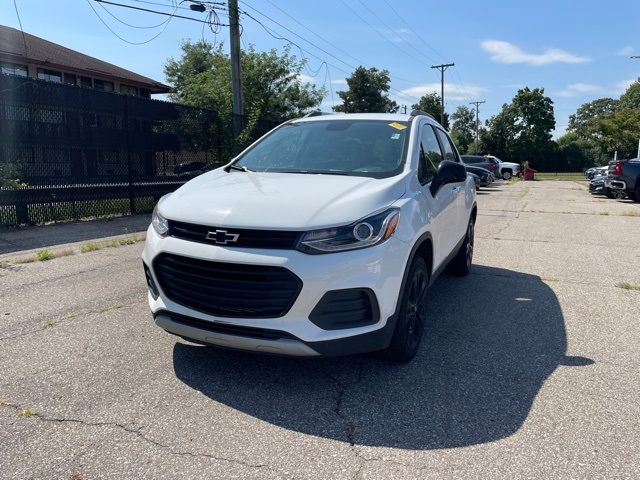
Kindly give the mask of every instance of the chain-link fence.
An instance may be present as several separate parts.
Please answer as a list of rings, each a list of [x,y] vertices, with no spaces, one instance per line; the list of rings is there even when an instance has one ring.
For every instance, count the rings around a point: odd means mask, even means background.
[[[23,185],[0,186],[0,225],[38,224],[56,221],[149,212],[160,197],[181,185],[197,172],[226,163],[239,146],[234,144],[228,126],[215,112],[166,102],[116,94],[18,77],[0,75],[0,166],[6,172],[11,171]],[[248,137],[253,140],[275,126],[276,122],[260,121]]]

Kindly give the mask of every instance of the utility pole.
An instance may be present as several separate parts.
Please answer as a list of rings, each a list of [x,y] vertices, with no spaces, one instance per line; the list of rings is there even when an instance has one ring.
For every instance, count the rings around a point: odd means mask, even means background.
[[[234,135],[238,135],[241,131],[243,127],[243,117],[244,111],[242,89],[242,76],[240,60],[240,34],[239,23],[238,0],[228,0],[229,19],[230,29],[230,52],[232,84],[232,102],[233,124]]]
[[[484,100],[482,101],[478,101],[470,102],[471,105],[475,105],[476,113],[476,132],[475,151],[476,155],[478,154],[479,134],[479,105],[487,102]]]
[[[441,76],[441,119],[440,123],[444,128],[444,109],[445,111],[444,102],[444,73],[446,69],[455,65],[454,63],[447,63],[449,64],[432,65],[430,69],[436,69],[440,70]]]
[[[403,105],[402,107],[403,111],[403,114],[406,114],[407,112],[407,105]]]

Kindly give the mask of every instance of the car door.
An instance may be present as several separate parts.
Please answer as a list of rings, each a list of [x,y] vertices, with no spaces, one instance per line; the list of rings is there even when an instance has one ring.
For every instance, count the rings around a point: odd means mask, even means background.
[[[456,198],[455,185],[451,184],[445,185],[437,192],[435,196],[431,194],[430,185],[444,156],[432,125],[425,124],[421,127],[418,172],[418,179],[421,185],[420,196],[420,211],[425,223],[430,222],[434,249],[433,258],[433,270],[437,269],[455,246],[454,235],[456,208],[455,202]]]
[[[451,230],[454,246],[464,237],[466,233],[468,220],[467,216],[466,199],[466,181],[461,183],[451,184],[453,190],[454,200],[455,219]],[[445,160],[461,163],[458,152],[448,134],[439,128],[435,128],[437,133]]]

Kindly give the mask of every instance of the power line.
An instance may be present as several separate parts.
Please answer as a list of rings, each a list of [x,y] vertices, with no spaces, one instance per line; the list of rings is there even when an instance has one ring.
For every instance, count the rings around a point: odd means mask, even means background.
[[[148,43],[152,41],[159,36],[165,31],[171,20],[172,16],[168,19],[161,30],[155,35],[149,39],[145,41],[139,42],[133,42],[126,39],[121,36],[112,29],[104,20],[99,14],[93,6],[90,0],[86,0],[88,4],[98,18],[105,27],[114,35],[122,41],[129,44],[134,45],[142,45]],[[102,2],[114,5],[116,5],[140,10],[151,11],[147,9],[142,9],[138,7],[135,7],[109,2],[102,0],[94,0],[97,2]],[[163,14],[163,12],[153,12],[158,13]],[[175,8],[174,13],[175,15]]]
[[[357,1],[367,10],[384,26],[391,32],[394,32],[400,39],[405,41],[409,47],[410,47],[429,62],[434,60],[433,58],[426,55],[420,50],[415,47],[412,42],[409,41],[396,31],[390,26],[379,16],[365,3],[361,0]]]
[[[280,11],[296,23],[309,32],[335,49],[363,66],[367,66],[370,64],[354,56],[325,38],[302,23],[294,17],[271,1],[272,0],[267,0],[273,7]],[[402,78],[395,75],[394,74],[393,79],[399,81],[405,82],[409,84],[414,84],[415,81]],[[356,67],[344,61],[340,60],[340,62],[355,70]],[[272,18],[263,13],[258,11],[260,14],[275,22]],[[304,39],[307,43],[311,43],[308,40]],[[255,11],[257,11],[254,7],[250,7]]]
[[[191,11],[191,9],[186,7],[179,6],[177,7],[175,6],[175,2],[172,2],[172,4],[160,3],[151,1],[143,0],[129,0],[139,3],[153,5],[165,7],[170,8],[175,8],[180,10],[184,10]]]
[[[165,24],[169,19],[165,20],[162,22],[156,25],[152,26],[138,26],[130,24],[124,21],[115,15],[109,10],[101,3],[99,3],[99,6],[112,17],[117,21],[120,23],[132,28],[141,29],[150,29],[157,28]]]
[[[13,2],[20,28],[22,36],[25,52],[25,57],[28,56],[28,50],[25,35],[22,24],[18,9],[16,0],[13,1]]]
[[[373,30],[382,38],[386,41],[389,41],[386,35],[374,26],[363,17],[354,9],[343,0],[340,0],[343,5],[347,8],[358,18],[367,25]],[[406,55],[415,60],[421,63],[424,63],[423,60],[419,59],[409,52],[401,48],[396,44],[392,43],[398,50],[402,52]]]
[[[168,16],[172,18],[180,18],[202,23],[208,23],[207,21],[198,19],[193,17],[186,16],[175,14],[175,12],[178,8],[177,5],[172,13],[163,12],[135,6],[112,2],[107,0],[92,0],[96,2],[113,5],[131,9],[153,13]],[[188,0],[181,0],[178,6],[182,3]],[[230,25],[220,24],[220,26],[228,26]]]
[[[389,8],[414,35],[424,43],[426,47],[432,51],[439,57],[444,60],[444,57],[434,48],[416,31],[411,27],[408,23],[397,11],[387,0],[383,0],[384,2]]]
[[[318,45],[302,36],[260,11],[248,4],[246,1],[240,0],[240,2],[257,13],[304,41],[355,71],[356,67],[334,55]],[[256,22],[270,35],[274,38],[291,43],[291,44],[296,46],[301,52],[305,52],[309,55],[322,61],[347,75],[351,73],[339,67],[308,51],[303,49],[296,43],[285,37],[279,36],[275,34],[259,20],[247,12],[242,10],[242,13]],[[411,99],[412,98],[417,98],[390,87],[390,90],[400,96]],[[410,83],[415,83],[407,80],[405,80]]]
[[[363,62],[328,40],[315,32],[284,10],[278,6],[270,0],[267,0],[268,3],[291,19],[296,23],[309,32],[326,43],[342,53],[353,60],[363,65],[367,62]]]

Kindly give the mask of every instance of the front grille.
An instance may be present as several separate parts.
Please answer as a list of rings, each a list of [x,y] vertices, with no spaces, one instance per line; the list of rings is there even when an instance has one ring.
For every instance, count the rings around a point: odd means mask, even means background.
[[[216,245],[224,245],[230,247],[256,248],[275,249],[294,249],[297,243],[300,232],[292,231],[263,230],[227,228],[194,224],[169,220],[169,235],[173,237],[187,240]],[[217,234],[216,232],[226,232]]]
[[[179,304],[195,310],[217,316],[243,318],[273,318],[285,315],[294,303],[302,287],[302,281],[286,268],[269,266],[249,265],[215,262],[162,253],[154,261],[154,270],[161,289],[168,298]]]

